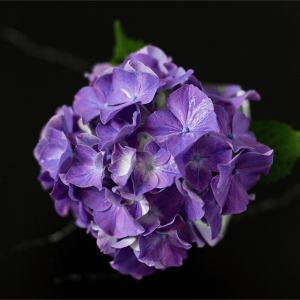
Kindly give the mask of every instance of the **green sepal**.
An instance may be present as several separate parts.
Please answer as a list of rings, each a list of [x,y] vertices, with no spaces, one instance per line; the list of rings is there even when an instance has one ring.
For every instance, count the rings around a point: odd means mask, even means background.
[[[233,215],[222,215],[222,225],[220,233],[220,235],[224,237],[225,236],[225,232],[226,232],[230,221],[231,221]]]
[[[292,129],[292,127],[284,123],[273,120],[260,120],[256,121],[252,121],[248,130],[251,131],[255,134],[257,141],[268,146],[274,150],[273,163],[271,166],[269,174],[266,176],[262,175],[257,184],[265,184],[277,181],[285,177],[291,173],[292,168],[296,161],[300,156],[300,132]]]
[[[144,47],[145,45],[144,41],[132,39],[127,37],[122,29],[120,20],[115,20],[114,23],[114,27],[115,43],[114,52],[113,56],[110,61],[113,65],[120,65],[128,55]]]

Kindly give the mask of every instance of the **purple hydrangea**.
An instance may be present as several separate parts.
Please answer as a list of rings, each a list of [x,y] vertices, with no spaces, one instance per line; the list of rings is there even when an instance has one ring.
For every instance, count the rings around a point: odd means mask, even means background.
[[[212,178],[212,172],[218,172],[217,165],[221,163],[228,163],[232,156],[232,152],[228,144],[221,139],[217,137],[209,136],[204,136],[194,143],[193,143],[191,147],[187,149],[183,152],[176,156],[175,160],[182,175],[192,186],[192,187],[200,192],[204,190],[209,184]]]
[[[68,171],[66,177],[66,181],[77,186],[82,188],[87,187],[94,186],[101,190],[102,186],[102,180],[104,176],[103,157],[103,153],[95,151],[94,149],[84,145],[77,145],[75,149],[75,155],[79,162],[72,165]]]
[[[171,94],[167,100],[167,106],[169,110],[159,110],[149,116],[143,127],[145,131],[153,137],[155,141],[168,150],[174,157],[193,144],[199,138],[210,131],[219,131],[216,116],[212,102],[206,95],[193,85],[186,84]]]
[[[246,191],[255,185],[259,179],[261,174],[268,175],[270,167],[273,162],[273,149],[263,154],[255,152],[247,152],[245,153],[242,151],[236,155],[233,159],[226,164],[219,164],[218,166],[219,174],[214,177],[211,182],[211,186],[216,200],[222,209],[222,215],[235,214],[240,213],[246,210],[246,207],[249,203],[249,196]]]
[[[210,135],[214,136],[219,137],[227,143],[232,149],[236,153],[242,150],[242,149],[246,149],[250,151],[254,151],[262,153],[267,153],[270,149],[269,147],[256,141],[255,135],[248,130],[250,123],[250,119],[241,112],[235,112],[231,119],[227,114],[224,108],[218,105],[214,105],[216,116],[217,114],[217,119],[220,130],[219,132],[211,132]]]
[[[143,152],[137,152],[137,163],[133,171],[132,177],[133,183],[134,192],[136,195],[140,195],[152,190],[156,188],[164,188],[169,186],[173,184],[176,177],[179,177],[180,175],[173,157],[168,151],[160,147],[155,141],[150,141],[145,147]]]
[[[240,107],[242,103],[245,99],[258,101],[261,99],[259,94],[254,90],[249,90],[245,92],[240,85],[231,84],[226,86],[221,90],[220,88],[212,87],[204,87],[203,92],[207,94],[213,101],[214,103],[218,103],[220,102],[232,104],[236,110]]]
[[[181,266],[194,242],[200,248],[207,244],[214,247],[222,238],[226,215],[241,213],[256,196],[246,192],[254,186],[262,174],[267,175],[273,160],[273,150],[257,141],[253,133],[249,131],[250,119],[238,111],[245,100],[260,100],[259,94],[255,90],[243,91],[239,85],[228,85],[223,90],[213,87],[203,87],[192,70],[179,67],[159,48],[150,45],[128,55],[120,66],[113,66],[109,63],[96,64],[91,73],[84,73],[90,84],[79,90],[74,99],[73,107],[64,106],[59,108],[43,129],[38,143],[34,150],[34,155],[41,167],[39,179],[43,188],[50,191],[57,213],[62,216],[73,214],[77,226],[83,228],[96,239],[96,243],[101,252],[112,257],[111,267],[123,274],[128,274],[138,279],[151,274],[157,269],[164,270],[169,267]]]
[[[114,68],[112,64],[108,62],[104,62],[104,63],[95,64],[93,67],[92,73],[85,72],[84,75],[89,81],[90,82],[90,86],[93,86],[96,80],[103,75],[112,73],[112,72]]]

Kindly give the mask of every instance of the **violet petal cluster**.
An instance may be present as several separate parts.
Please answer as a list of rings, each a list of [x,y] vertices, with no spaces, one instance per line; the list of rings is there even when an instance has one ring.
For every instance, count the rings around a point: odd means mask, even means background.
[[[39,180],[45,190],[50,190],[57,214],[65,216],[72,212],[79,227],[84,228],[97,240],[97,245],[102,253],[112,256],[111,267],[123,274],[129,274],[138,280],[158,269],[162,270],[174,266],[181,266],[194,242],[199,248],[207,244],[213,246],[223,238],[221,232],[223,216],[242,213],[255,195],[246,192],[254,186],[262,174],[267,175],[273,160],[273,150],[257,141],[253,133],[249,131],[250,119],[237,110],[245,100],[260,100],[259,94],[255,90],[243,91],[239,85],[228,85],[222,90],[215,87],[203,87],[191,69],[186,70],[177,65],[159,48],[149,45],[127,56],[121,66],[113,66],[109,63],[96,64],[91,73],[84,73],[90,83],[77,92],[72,107],[64,106],[58,109],[42,130],[39,141],[34,150],[34,155],[41,168]]]

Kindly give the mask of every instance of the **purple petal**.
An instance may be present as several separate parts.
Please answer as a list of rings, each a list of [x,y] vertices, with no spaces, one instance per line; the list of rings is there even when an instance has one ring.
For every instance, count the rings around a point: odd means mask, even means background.
[[[72,132],[73,130],[73,118],[74,112],[72,107],[69,107],[65,105],[63,105],[62,107],[64,118],[65,116],[65,120],[68,130],[68,132]]]
[[[225,111],[227,115],[227,123],[230,128],[231,128],[231,125],[233,117],[236,112],[235,106],[231,104],[232,103],[221,101],[215,101],[217,102],[213,102],[215,107],[216,105],[222,107]]]
[[[239,157],[235,156],[236,167],[239,171],[245,173],[256,172],[260,172],[266,175],[268,174],[269,170],[270,167],[273,162],[273,156],[274,152],[275,151],[271,150],[263,154],[254,152],[242,153]]]
[[[97,239],[97,245],[104,254],[111,254],[116,252],[116,250],[110,246],[115,243],[116,243],[117,239],[116,237],[108,235],[100,228],[95,224],[98,227],[97,232],[98,230]]]
[[[82,199],[80,193],[81,188],[78,188],[77,186],[70,184],[69,185],[69,190],[68,194],[70,198],[74,201],[82,201]],[[61,173],[60,176],[62,175]]]
[[[131,203],[135,202],[139,202],[143,200],[146,200],[145,195],[137,196],[135,195],[133,191],[132,180],[129,180],[127,184],[126,185],[122,187],[118,186],[114,186],[111,191],[115,193],[124,199],[120,202],[122,204],[131,205]]]
[[[48,144],[44,146],[40,156],[39,162],[42,168],[48,171],[51,177],[55,179],[60,168],[65,162],[68,164],[70,160],[68,159],[72,157],[72,150],[66,138],[64,133],[53,128],[52,127],[49,139]]]
[[[140,236],[139,240],[139,244],[140,252],[139,259],[148,259],[154,261],[158,261],[162,259],[165,253],[165,241],[160,234],[156,233],[157,232],[152,232],[151,234],[145,237],[144,236]]]
[[[134,253],[136,257],[137,257],[139,261],[145,264],[150,267],[156,267],[154,268],[164,270],[167,268],[163,265],[158,261],[153,261],[149,259],[145,258],[141,259],[140,257],[139,259],[140,251],[138,251],[134,250]]]
[[[189,112],[189,122],[187,125],[191,132],[197,133],[198,138],[199,137],[206,133],[210,131],[214,131],[218,132],[219,131],[219,127],[217,123],[216,116],[216,115],[213,110],[213,106],[211,100],[207,98],[201,102],[201,107],[200,109],[198,105],[198,112],[197,109],[190,108]],[[200,89],[199,92],[201,92]]]
[[[209,136],[205,136],[187,150],[180,154],[175,159],[182,174],[190,183],[194,188],[200,191],[204,190],[208,185],[212,177],[212,172],[218,172],[217,165],[227,163],[231,160],[232,152],[227,143],[221,139],[217,137]]]
[[[134,219],[138,219],[144,215],[149,211],[149,204],[147,200],[146,199],[139,201],[135,201],[130,205],[126,205],[126,207],[130,214]],[[139,223],[141,224],[140,221]]]
[[[238,181],[236,177],[233,177],[228,193],[227,198],[225,202],[222,207],[222,215],[237,214],[242,212],[245,211],[249,202],[249,198],[247,193],[245,189]]]
[[[137,240],[136,237],[128,237],[126,238],[125,238],[111,245],[113,248],[117,248],[118,249],[123,248],[129,246],[135,242]]]
[[[74,101],[73,106],[76,112],[77,112],[81,115],[84,126],[85,125],[100,114],[100,109],[104,107],[106,102],[106,99],[102,91],[91,87],[83,87],[77,94]]]
[[[99,170],[104,171],[103,168],[103,156],[102,152],[98,152],[95,157],[94,160],[94,162],[93,163],[95,168]]]
[[[167,148],[170,153],[175,157],[178,155],[190,146],[195,141],[198,139],[198,136],[191,132],[187,133],[178,133],[171,136],[169,138],[167,141]]]
[[[105,188],[99,191],[100,190],[94,187],[90,187],[88,188],[84,188],[80,190],[81,198],[82,196],[83,201],[87,206],[96,211],[104,211],[110,208],[112,204],[111,202],[106,199],[105,194]]]
[[[138,61],[142,62],[145,66],[149,67],[159,78],[164,77],[165,74],[161,71],[157,60],[154,58],[146,54],[142,53],[136,54],[138,53],[133,53],[129,55],[128,55],[123,62],[122,64],[123,68],[129,60],[134,61]]]
[[[124,159],[118,159],[109,167],[109,171],[117,178],[112,177],[112,178],[117,184],[116,179],[119,177],[121,177],[128,174],[128,178],[130,176],[131,164],[129,160],[129,162]],[[125,185],[127,181],[126,179],[124,184],[120,184],[122,185]]]
[[[111,105],[120,104],[126,102],[132,102],[145,104],[151,102],[156,92],[159,87],[165,83],[158,79],[157,75],[149,68],[142,63],[138,61],[128,61],[125,66],[123,70],[119,69],[115,69],[113,75],[113,86],[115,91],[113,93],[109,98],[109,104]]]
[[[50,194],[51,197],[55,200],[64,200],[69,198],[68,193],[69,187],[62,182],[60,178],[58,178],[54,183],[53,191]]]
[[[182,188],[186,191],[188,195],[189,196],[185,198],[185,210],[184,215],[186,220],[197,220],[203,217],[204,213],[204,203],[202,199],[190,188],[188,186],[186,181],[184,180],[182,184]]]
[[[228,136],[231,132],[228,125],[228,118],[225,110],[222,106],[214,104],[214,111],[216,115],[216,117],[220,131],[220,133],[222,133],[226,136]]]
[[[193,246],[189,244],[180,239],[176,231],[175,231],[168,233],[168,243],[166,243],[165,252],[164,256],[160,261],[163,265],[171,267],[172,266],[181,266],[182,264],[182,259],[186,258],[187,256],[186,249],[188,249],[192,247]]]
[[[239,85],[233,84],[229,84],[231,85],[226,86],[222,95],[229,98],[229,97],[234,95],[238,93],[238,92],[242,90],[242,87]]]
[[[134,112],[133,115],[131,125],[126,122],[121,120],[118,120],[119,128],[113,124],[111,123],[118,121],[113,119],[108,123],[109,124],[104,125],[100,122],[97,126],[96,131],[98,136],[101,137],[101,141],[99,145],[99,149],[102,149],[110,146],[115,143],[121,142],[128,136],[133,132],[137,125],[137,122],[138,112]]]
[[[148,213],[139,218],[138,221],[145,230],[145,232],[141,234],[142,236],[146,236],[155,230],[160,224],[160,222],[157,216],[154,214],[148,212]]]
[[[113,153],[112,154],[112,163],[108,170],[112,173],[111,177],[118,185],[123,186],[125,185],[132,172],[132,171],[136,164],[136,149],[129,147],[125,146],[124,148],[119,144],[115,144]]]
[[[237,113],[233,116],[232,125],[232,131],[235,135],[239,135],[243,134],[248,130],[250,123],[250,119],[245,116],[242,112],[235,112]]]
[[[141,75],[140,73],[140,83],[141,85],[139,93],[137,100],[142,104],[146,104],[152,101],[159,87],[163,86],[164,82],[160,80],[155,76],[146,73],[142,73]]]
[[[127,209],[123,206],[117,207],[119,206],[112,205],[107,211],[101,212],[94,212],[95,221],[107,234],[112,235],[118,238],[122,238],[128,236],[133,236],[138,235],[144,231],[143,227],[128,213]]]
[[[145,236],[154,231],[160,224],[161,221],[163,225],[164,224],[169,223],[173,219],[163,214],[159,206],[156,204],[160,204],[161,203],[156,203],[151,200],[150,198],[150,194],[145,194],[147,195],[147,199],[150,205],[150,208],[148,212],[144,215],[138,219],[138,221],[142,226],[145,230],[145,232],[141,234],[141,235]]]
[[[112,67],[112,64],[111,63],[103,62],[105,63],[100,63],[93,66],[93,68],[92,73],[99,77],[103,75],[106,71]]]
[[[247,149],[249,151],[255,151],[255,149],[253,146],[257,145],[257,142],[251,138],[246,134],[242,134],[244,135],[238,135],[234,140],[227,138],[224,139],[232,149],[234,153],[238,153],[239,151],[243,149]]]
[[[160,147],[160,148],[153,158],[153,162],[156,166],[160,166],[164,165],[169,161],[168,165],[169,164],[173,163],[175,165],[176,169],[176,173],[178,173],[177,166],[175,164],[174,159],[171,158],[171,154],[166,150],[165,149]],[[146,148],[148,145],[144,148],[144,151],[147,151]]]
[[[174,183],[175,178],[178,178],[182,176],[179,172],[173,156],[172,156],[167,163],[160,165],[155,167],[155,172],[158,178],[158,183],[157,188],[164,188]]]
[[[147,152],[151,153],[152,155],[156,155],[161,148],[155,141],[153,141],[149,142],[144,148],[144,151]]]
[[[84,145],[77,145],[74,152],[79,161],[87,166],[92,166],[94,162],[94,160],[97,154],[97,152],[93,149],[88,146]]]
[[[187,242],[190,243],[195,242],[197,243],[197,247],[201,248],[205,246],[205,240],[201,234],[199,232],[194,224],[197,222],[188,221],[186,224],[187,225],[178,231],[178,235],[182,240]]]
[[[117,105],[109,105],[106,107],[100,109],[100,118],[102,123],[105,124],[110,120],[118,113],[124,108],[133,104],[132,102],[125,102],[125,103]]]
[[[97,135],[100,139],[99,140],[99,150],[101,150],[105,148],[107,148],[114,144],[114,139],[117,135],[119,131],[119,127],[123,128],[124,124],[124,121],[120,120],[114,120],[112,119],[106,124],[105,125],[100,122],[97,124],[96,131]],[[118,125],[114,123],[119,123]]]
[[[169,111],[156,111],[148,117],[148,118],[144,125],[143,124],[144,131],[151,135],[155,140],[155,141],[159,143],[164,141],[167,140],[169,135],[177,134],[178,133],[182,131],[182,126],[181,124],[175,116]]]
[[[115,68],[113,72],[112,82],[114,90],[114,91],[108,100],[109,105],[115,105],[124,103],[129,101],[133,102],[134,101],[130,98],[133,96],[137,97],[137,95],[139,91],[139,82],[138,77],[140,76],[134,72],[130,72],[117,68]]]
[[[86,206],[80,201],[81,202],[76,202],[74,203],[78,203],[78,214],[76,214],[76,222],[75,222],[78,227],[82,228],[86,228],[89,226],[92,219],[92,215],[86,210]]]
[[[157,232],[163,234],[168,232],[172,230],[177,230],[175,231],[182,229],[186,224],[181,216],[179,214],[175,216],[172,221],[171,221],[167,224],[164,225],[160,227],[156,230]]]
[[[120,273],[125,274],[130,274],[136,279],[140,280],[144,276],[152,274],[156,269],[153,267],[148,267],[146,264],[142,263],[138,260],[130,247],[125,247],[117,251],[113,261],[111,262],[110,263],[111,267],[119,271]]]
[[[253,148],[253,149],[248,150],[251,152],[256,152],[262,154],[264,154],[271,150],[269,146],[265,145],[254,140],[251,141],[248,136],[250,135],[246,134],[244,135],[242,135],[238,136],[238,138],[240,143],[247,144]]]
[[[102,189],[102,180],[104,176],[103,172],[103,168],[102,170],[97,169],[93,166],[90,166],[84,165],[80,163],[75,163],[70,169],[67,174],[66,176],[66,180],[70,183],[71,183],[79,187],[85,188],[87,187],[94,186],[98,188],[98,189]]]
[[[229,173],[231,174],[225,177],[227,180],[225,181],[224,179],[222,187],[220,188],[218,188],[219,184],[220,175],[216,175],[216,176],[212,178],[211,183],[211,187],[215,198],[218,204],[219,204],[222,208],[226,200],[230,186],[232,178],[231,173]]]
[[[76,136],[77,145],[82,145],[87,146],[91,148],[92,148],[98,144],[100,140],[99,138],[91,134],[87,133],[82,133]]]
[[[134,118],[134,116],[135,112],[137,115],[140,115],[140,105],[135,104],[131,104],[133,105],[128,106],[120,111],[115,117],[117,119],[119,119],[125,121],[130,124],[131,123],[133,122],[133,118],[134,119],[138,122],[137,123],[138,126],[139,124],[138,120],[139,121],[141,121],[137,118]]]
[[[175,78],[173,78],[167,79],[166,83],[163,87],[164,90],[166,90],[170,89],[175,86],[179,84],[181,84],[185,82],[189,77],[191,75],[194,73],[194,70],[190,69],[187,71],[185,72],[181,67],[177,69],[179,69],[183,70],[182,75],[178,75],[180,74],[179,71]]]
[[[134,170],[132,174],[133,185],[135,194],[138,196],[155,188],[158,184],[158,179],[157,175],[152,171],[154,170],[147,170],[147,166],[143,163],[138,163]]]
[[[180,122],[182,126],[180,127],[187,127],[187,121],[189,110],[190,90],[190,86],[186,84],[184,86],[170,94],[170,95],[167,99],[167,107]],[[206,94],[205,97],[207,98]]]
[[[222,188],[229,183],[231,179],[230,177],[233,176],[232,172],[233,172],[235,164],[232,159],[228,164],[219,164],[218,167],[219,174],[220,178],[218,184],[218,189]]]
[[[199,191],[203,191],[209,184],[212,178],[212,171],[210,167],[204,163],[201,164],[193,161],[190,161],[185,167],[185,177],[192,186],[194,188]]]
[[[154,46],[149,45],[144,47],[143,48],[136,52],[136,54],[140,54],[141,53],[146,54],[152,57],[158,61],[158,66],[159,64],[160,69],[163,73],[167,74],[168,72],[165,66],[164,65],[165,63],[169,63],[171,60],[171,58],[168,58],[164,52],[159,48]]]
[[[44,190],[47,190],[53,187],[54,181],[54,180],[50,175],[48,171],[45,171],[41,170],[41,172],[38,178],[38,179],[41,183],[42,186]]]
[[[203,91],[203,87],[201,83],[194,75],[190,75],[185,83],[194,85],[195,86],[198,88],[202,91]]]
[[[40,139],[38,143],[34,149],[34,156],[36,159],[37,160],[41,159],[40,158],[40,155],[43,149],[47,143],[47,141],[44,137],[43,139]]]
[[[185,181],[182,184],[178,179],[175,185],[170,188],[163,191],[159,197],[157,201],[161,211],[168,215],[170,217],[176,217],[179,213],[181,217],[182,216],[184,221],[193,220],[197,220],[202,218],[204,214],[204,203],[201,198],[188,187]]]
[[[154,261],[159,261],[166,266],[170,266],[181,265],[182,259],[186,257],[186,252],[182,249],[189,249],[191,245],[181,240],[178,236],[176,231],[182,228],[185,224],[182,219],[178,214],[170,223],[164,226],[157,229],[157,230],[146,237],[141,236],[139,240],[140,252],[139,258],[145,258]]]
[[[113,69],[115,68],[111,68],[106,71],[110,71],[110,73],[109,74],[105,74],[97,79],[94,84],[94,87],[97,89],[102,91],[107,99],[110,95],[112,91],[112,77]]]
[[[60,216],[64,216],[68,215],[70,209],[71,203],[72,201],[69,199],[64,199],[66,200],[56,201],[55,202],[55,207],[56,211]]]
[[[183,126],[183,127],[187,127],[190,131],[195,131],[202,135],[211,130],[219,131],[216,120],[216,116],[214,112],[214,108],[211,100],[201,91],[195,86],[186,84],[179,89],[172,93],[167,100],[167,105],[171,112],[176,116]]]
[[[113,71],[114,67],[109,63],[103,62],[105,63],[100,63],[93,66],[92,73],[89,73],[85,72],[84,75],[85,78],[89,78],[88,79],[90,83],[90,86],[94,86],[95,84],[95,83],[100,76],[103,77],[104,74],[107,74]]]
[[[58,173],[60,159],[65,150],[65,149],[61,147],[57,144],[52,143],[48,143],[44,148],[41,154],[39,162],[40,162],[41,167],[49,172],[50,176],[54,179],[56,179],[57,171]]]
[[[150,135],[143,131],[139,131],[142,130],[140,126],[139,128],[134,131],[130,136],[126,138],[126,141],[130,147],[138,149],[136,150],[139,151],[143,151],[146,144],[147,144],[152,141],[153,141],[153,139]]]
[[[211,239],[215,239],[219,234],[221,229],[222,223],[221,208],[216,201],[212,191],[211,189],[204,195],[203,200],[205,204],[205,215],[204,215],[207,222],[211,229]]]
[[[260,95],[254,90],[250,90],[245,92],[239,96],[234,97],[227,99],[226,100],[234,105],[235,109],[237,109],[241,106],[242,102],[246,99],[250,100],[254,100],[259,101],[260,99]]]
[[[45,138],[47,141],[49,138],[51,133],[51,129],[53,128],[59,131],[61,131],[65,133],[67,136],[68,131],[68,127],[64,116],[62,115],[55,115],[49,120],[42,132],[41,137],[41,138]]]
[[[111,207],[105,211],[94,211],[94,219],[96,224],[107,234],[111,236],[115,236],[117,238],[122,238],[127,236],[127,235],[121,232],[117,226],[116,221],[117,223],[117,216],[118,212],[120,209],[120,207],[113,205],[111,205]]]
[[[116,162],[118,160],[123,160],[129,163],[130,164],[132,163],[132,159],[135,158],[136,153],[136,149],[132,148],[127,146],[123,147],[119,144],[115,144],[114,149],[112,155],[112,163]],[[127,172],[123,173],[121,170],[118,174],[123,175]]]
[[[122,198],[119,194],[115,193],[111,190],[107,188],[105,190],[105,195],[106,199],[110,201],[113,205],[120,207],[122,206],[121,203]]]

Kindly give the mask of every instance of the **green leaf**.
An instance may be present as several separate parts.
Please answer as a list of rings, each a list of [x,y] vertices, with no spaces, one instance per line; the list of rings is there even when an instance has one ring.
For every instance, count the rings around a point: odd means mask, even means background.
[[[255,134],[257,141],[264,144],[268,146],[274,150],[273,164],[271,166],[269,174],[266,176],[262,175],[258,183],[263,184],[274,182],[285,177],[290,174],[293,166],[296,161],[300,156],[300,132],[292,129],[291,126],[281,122],[270,120],[261,120],[257,121],[252,121],[248,130],[251,131]]]
[[[111,62],[113,65],[117,65],[121,64],[124,60],[130,53],[135,52],[145,46],[145,44],[143,41],[139,40],[132,39],[127,37],[122,29],[120,20],[116,20],[115,19],[114,24],[115,44],[113,57],[111,58]]]

